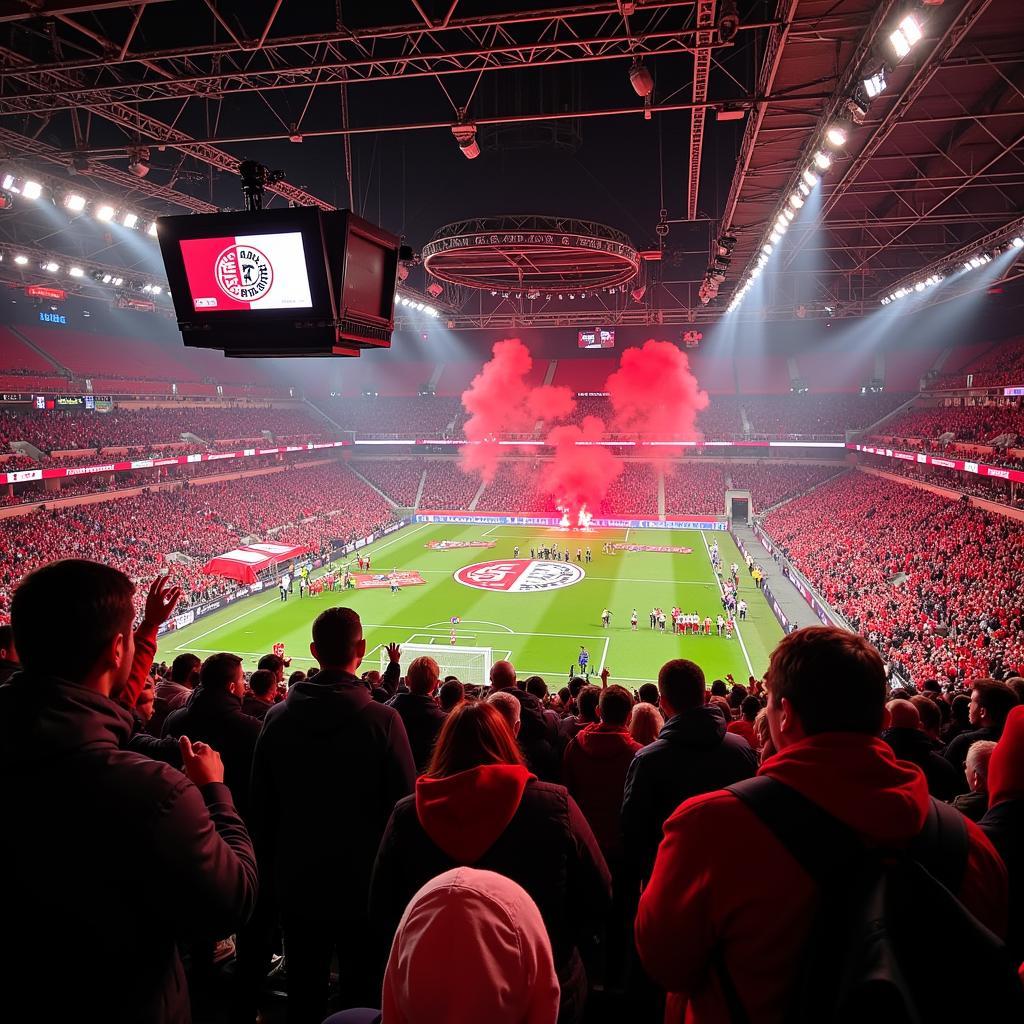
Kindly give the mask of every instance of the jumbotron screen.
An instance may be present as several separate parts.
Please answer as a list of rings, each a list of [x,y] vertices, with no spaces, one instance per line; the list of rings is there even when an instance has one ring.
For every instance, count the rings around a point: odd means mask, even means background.
[[[613,348],[615,344],[615,329],[593,328],[578,331],[578,348],[583,349],[598,349]]]
[[[313,305],[301,232],[283,232],[206,238],[182,239],[179,243],[194,311],[204,313],[224,311],[310,309]]]

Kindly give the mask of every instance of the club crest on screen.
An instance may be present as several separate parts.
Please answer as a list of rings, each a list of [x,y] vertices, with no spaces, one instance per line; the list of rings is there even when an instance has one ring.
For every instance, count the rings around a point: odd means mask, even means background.
[[[265,297],[269,292],[273,284],[273,268],[267,256],[260,250],[250,245],[233,245],[223,250],[216,259],[216,280],[222,291],[230,297],[238,301],[253,302]]]

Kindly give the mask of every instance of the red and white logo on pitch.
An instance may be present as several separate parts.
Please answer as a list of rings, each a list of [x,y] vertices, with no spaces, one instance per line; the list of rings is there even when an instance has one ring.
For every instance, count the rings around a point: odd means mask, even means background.
[[[512,593],[549,591],[574,585],[585,577],[582,567],[572,563],[527,559],[508,559],[484,562],[465,566],[453,575],[457,582],[472,588],[488,591]]]
[[[263,252],[251,245],[234,244],[224,249],[217,258],[215,269],[216,281],[221,290],[231,298],[241,302],[255,302],[267,295],[273,284],[273,269],[269,259]]]

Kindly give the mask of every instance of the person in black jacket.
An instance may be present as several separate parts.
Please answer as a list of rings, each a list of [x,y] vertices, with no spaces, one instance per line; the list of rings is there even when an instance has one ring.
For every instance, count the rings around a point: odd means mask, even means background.
[[[953,767],[957,774],[955,792],[966,794],[969,790],[965,769],[967,753],[974,743],[982,740],[999,741],[1006,718],[1012,708],[1017,706],[1016,692],[1005,683],[992,679],[982,679],[973,681],[969,709],[969,722],[973,729],[959,734],[949,742],[944,753],[945,758]]]
[[[279,686],[276,675],[268,669],[258,669],[251,674],[248,685],[250,692],[244,694],[241,707],[243,713],[252,717],[262,722],[266,714],[276,701]]]
[[[12,624],[24,672],[0,688],[0,812],[9,838],[0,851],[0,871],[7,882],[0,895],[0,977],[5,1005],[32,1021],[86,1020],[125,1024],[189,1024],[189,993],[177,951],[177,940],[198,930],[221,937],[232,933],[250,914],[257,892],[256,864],[248,834],[233,805],[218,754],[205,744],[181,740],[185,773],[124,749],[133,725],[132,712],[114,699],[126,685],[132,662],[133,584],[123,573],[93,562],[69,560],[52,563],[25,577],[12,598]],[[60,984],[54,983],[54,941],[69,955],[59,957]],[[153,891],[153,878],[159,879],[159,901],[143,904],[140,896]]]
[[[201,661],[196,655],[189,653],[181,653],[173,660],[170,671],[170,678],[157,683],[155,689],[154,712],[147,726],[147,730],[152,736],[163,736],[163,724],[170,713],[182,707],[198,684]]]
[[[666,662],[658,674],[659,702],[666,719],[658,738],[637,753],[627,772],[622,811],[622,828],[627,861],[644,881],[650,876],[665,820],[688,798],[725,787],[755,775],[758,768],[757,757],[747,741],[737,734],[728,732],[724,714],[718,707],[705,705],[705,677],[699,666],[685,658]]]
[[[186,736],[199,738],[219,751],[224,762],[226,782],[243,817],[248,817],[250,803],[249,790],[255,744],[261,728],[260,721],[242,712],[242,699],[245,684],[241,657],[230,653],[220,653],[209,656],[203,663],[200,672],[200,684],[184,707],[170,714],[164,724],[164,735],[174,737]]]
[[[337,950],[340,969],[340,996],[343,1006],[370,1005],[379,998],[380,978],[368,942],[367,896],[374,858],[394,803],[412,791],[416,770],[402,719],[394,709],[374,701],[366,685],[355,675],[367,647],[357,612],[337,606],[323,611],[313,623],[310,651],[321,667],[314,678],[290,687],[287,698],[269,711],[256,746],[252,783],[254,832],[263,873],[271,886],[281,915],[288,960],[289,1024],[319,1024],[325,1016],[331,955]]]
[[[586,975],[576,946],[599,926],[610,903],[610,874],[588,822],[563,786],[541,782],[528,770],[504,717],[492,704],[463,703],[450,712],[439,736],[427,772],[416,781],[416,794],[398,802],[379,847],[370,892],[370,918],[379,935],[384,956],[410,898],[426,881],[456,866],[469,866],[502,874],[521,885],[538,905],[550,937],[561,990],[560,1023],[581,1020],[586,994]]]
[[[491,691],[505,690],[511,693],[521,704],[521,725],[518,741],[528,767],[539,778],[549,781],[557,781],[560,775],[561,763],[561,748],[556,727],[544,716],[544,708],[540,699],[517,687],[516,670],[509,661],[501,660],[493,663],[490,672]]]
[[[0,625],[0,684],[7,682],[14,673],[20,670],[16,649],[14,643],[13,631],[11,625]]]
[[[881,737],[892,749],[898,759],[916,764],[922,769],[928,784],[929,793],[939,800],[950,801],[955,791],[956,773],[952,766],[941,754],[937,753],[931,740],[923,730],[919,710],[910,700],[894,699],[885,706],[891,723],[882,733]]]
[[[446,716],[437,703],[434,696],[439,684],[439,666],[434,659],[424,656],[415,659],[409,666],[406,673],[408,692],[396,694],[388,703],[401,717],[409,739],[417,774],[421,774],[425,769],[437,736],[445,720]]]

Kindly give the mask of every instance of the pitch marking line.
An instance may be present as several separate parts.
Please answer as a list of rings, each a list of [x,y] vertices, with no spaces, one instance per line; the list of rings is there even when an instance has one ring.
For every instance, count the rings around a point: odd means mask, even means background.
[[[278,596],[246,610],[238,615],[219,624],[206,631],[196,635],[192,640],[197,641],[219,630],[228,626],[252,613],[270,605],[276,600],[281,604],[279,594]],[[373,545],[369,546],[375,553],[403,538],[398,537],[384,543],[378,549]],[[400,531],[403,537],[407,537],[431,524],[422,524],[407,532]],[[185,644],[173,649],[177,651],[182,651],[190,648],[192,644]],[[328,574],[331,570],[327,568],[320,576]],[[269,584],[276,589],[276,584]]]
[[[495,626],[500,630],[510,633],[515,633],[515,631],[505,625],[485,620],[463,620],[457,625],[470,624],[479,624]],[[449,622],[434,622],[423,627],[424,629],[441,628],[447,628],[453,625]]]
[[[587,573],[585,579],[612,582],[663,584],[669,586],[678,586],[687,585],[709,587],[714,587],[718,584],[695,580],[668,580],[664,578],[637,578],[625,575],[614,577],[600,577]],[[415,569],[421,574],[442,574],[453,575],[452,571],[436,569]]]
[[[754,676],[751,662],[739,627],[739,619],[734,619],[737,638],[740,644],[748,669],[749,675]],[[711,561],[710,548],[708,544],[703,530],[700,532],[707,554],[709,561],[709,565],[717,583],[721,595],[724,596],[724,588],[714,572],[714,567]]]
[[[598,670],[598,675],[604,669],[606,662],[607,655],[610,642],[610,637],[606,637],[604,641],[604,646]]]

